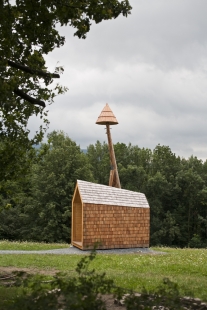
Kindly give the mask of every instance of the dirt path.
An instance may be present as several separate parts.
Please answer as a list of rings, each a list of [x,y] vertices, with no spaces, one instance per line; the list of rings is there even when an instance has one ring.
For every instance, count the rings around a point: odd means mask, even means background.
[[[12,272],[19,271],[23,271],[29,274],[34,274],[49,275],[53,276],[60,271],[54,269],[52,270],[48,270],[33,268],[25,268],[9,267],[0,267],[0,278],[3,275],[7,274],[11,274]]]
[[[20,250],[0,250],[0,254],[7,254],[5,255],[12,254],[36,254],[40,255],[44,254],[48,254],[69,255],[74,255],[72,254],[81,255],[88,255],[92,252],[89,250],[84,250],[84,251],[72,246],[71,246],[67,248],[66,248],[47,250],[38,250],[34,251]],[[165,252],[157,251],[155,251],[149,248],[128,248],[126,249],[116,249],[96,250],[96,253],[99,254],[134,254],[132,253],[141,254],[151,255],[158,254],[166,254]]]

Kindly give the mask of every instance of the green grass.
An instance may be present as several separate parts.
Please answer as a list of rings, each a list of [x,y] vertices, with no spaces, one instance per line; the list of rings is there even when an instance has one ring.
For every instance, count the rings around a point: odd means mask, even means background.
[[[196,297],[201,299],[207,301],[207,249],[182,249],[156,248],[156,250],[166,252],[166,254],[153,255],[141,254],[97,254],[96,259],[91,263],[91,268],[95,268],[99,272],[106,272],[108,277],[114,279],[116,285],[134,290],[139,292],[143,287],[152,292],[162,282],[163,278],[168,278],[172,281],[178,284],[180,291],[182,295],[189,294],[189,290]],[[0,266],[24,268],[36,268],[38,274],[38,269],[63,271],[67,271],[74,275],[74,271],[77,263],[81,257],[80,255],[36,255],[32,254],[16,255],[0,255]]]
[[[1,287],[0,285],[0,309],[7,309],[6,306],[6,305],[10,304],[15,297],[23,293],[21,288],[13,287]]]
[[[32,242],[22,241],[24,242],[16,241],[12,242],[5,240],[1,240],[0,243],[0,250],[23,250],[27,251],[38,250],[45,250],[56,249],[65,248],[69,247],[69,244],[63,243],[49,243],[51,244],[43,243]]]

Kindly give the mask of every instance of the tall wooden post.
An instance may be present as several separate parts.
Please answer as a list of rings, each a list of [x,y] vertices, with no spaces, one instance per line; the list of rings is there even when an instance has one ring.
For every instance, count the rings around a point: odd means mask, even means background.
[[[118,171],[114,150],[113,144],[112,141],[110,129],[110,125],[108,124],[106,124],[107,135],[108,139],[108,144],[110,157],[111,167],[109,181],[109,186],[120,188],[121,188]]]
[[[106,105],[102,111],[96,123],[97,124],[102,125],[106,125],[107,136],[108,138],[108,143],[110,159],[111,167],[109,181],[109,186],[120,188],[121,188],[121,186],[118,172],[115,155],[114,149],[112,141],[110,129],[110,125],[115,125],[119,123],[113,113],[108,104],[106,104]]]

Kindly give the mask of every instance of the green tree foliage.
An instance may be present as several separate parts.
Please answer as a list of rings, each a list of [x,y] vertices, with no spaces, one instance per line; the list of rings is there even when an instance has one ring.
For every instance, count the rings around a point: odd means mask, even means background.
[[[153,151],[129,144],[128,146],[122,143],[117,143],[114,146],[122,188],[145,193],[150,205],[151,217],[150,229],[151,237],[151,244],[155,245],[159,244],[171,246],[196,246],[206,246],[207,232],[207,188],[207,164],[192,156],[187,160],[175,155],[168,146],[157,145]],[[108,150],[105,144],[101,145],[98,141],[94,146],[90,145],[88,149],[88,155],[91,164],[94,168],[93,172],[96,180],[103,184],[108,184],[109,168],[107,164],[109,160]],[[105,174],[108,176],[104,178],[99,178]],[[100,156],[101,149],[104,155]],[[97,155],[92,156],[92,152]]]
[[[206,184],[203,178],[201,171],[197,170],[197,158],[190,157],[189,163],[184,160],[183,161],[182,169],[177,173],[176,181],[177,185],[178,196],[177,201],[179,201],[179,207],[177,210],[177,214],[186,222],[185,231],[182,226],[181,231],[185,241],[189,243],[191,239],[195,234],[202,235],[202,239],[206,238],[206,226],[205,221],[201,221],[206,219],[207,203],[207,191]],[[195,163],[194,167],[190,164]]]
[[[1,191],[0,198],[0,239],[16,240],[23,239],[24,231],[24,227],[23,223],[24,217],[23,208],[25,204],[31,199],[31,188],[29,187],[30,183],[30,176],[24,175],[25,178],[18,181],[11,180],[7,181],[4,185],[4,191]]]
[[[104,142],[102,145],[100,142],[101,141],[97,141],[95,145],[90,145],[87,149],[87,153],[86,155],[91,165],[93,175],[97,183],[101,184],[108,185],[109,179],[110,164],[109,157],[108,145]]]
[[[15,141],[9,138],[11,137],[3,137],[0,142],[0,197],[7,199],[8,197],[12,197],[16,196],[16,185],[13,184],[20,184],[24,183],[25,177],[29,170],[31,165],[35,159],[35,151],[28,139],[24,137],[20,138],[21,142],[18,137]],[[23,185],[19,185],[20,189]],[[12,194],[12,189],[14,191]],[[0,210],[2,206],[1,204]]]
[[[39,163],[33,167],[32,188],[33,186],[33,203],[35,207],[31,206],[27,211],[30,217],[32,216],[33,220],[31,237],[33,239],[52,242],[63,241],[70,241],[71,204],[75,185],[77,179],[88,180],[93,180],[89,165],[86,156],[81,152],[80,147],[62,132],[53,132],[48,135],[48,150]]]
[[[74,187],[77,179],[81,179],[107,185],[109,180],[110,166],[108,147],[106,143],[97,142],[93,145],[89,145],[86,154],[82,153],[77,145],[66,135],[62,132],[53,132],[48,137],[48,143],[42,144],[37,153],[29,174],[25,174],[24,178],[5,182],[5,189],[0,196],[0,202],[1,210],[0,238],[45,241],[70,241],[70,226],[71,204]],[[151,215],[150,230],[151,245],[157,245],[203,247],[207,246],[207,164],[193,156],[188,159],[182,159],[173,154],[169,147],[157,145],[153,151],[128,144],[118,143],[114,145],[122,188],[145,193],[149,202]]]
[[[48,135],[48,143],[42,144],[37,155],[37,163],[33,164],[24,189],[22,200],[10,201],[10,207],[1,212],[0,234],[0,238],[32,240],[51,242],[61,241],[66,242],[70,242],[71,224],[71,209],[72,197],[77,179],[93,181],[90,165],[84,153],[82,153],[79,146],[66,135],[62,132],[54,132]],[[10,220],[13,216],[13,221]]]

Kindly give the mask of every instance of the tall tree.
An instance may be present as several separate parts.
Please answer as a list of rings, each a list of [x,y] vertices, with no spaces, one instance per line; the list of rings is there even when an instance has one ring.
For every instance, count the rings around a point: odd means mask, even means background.
[[[123,1],[113,0],[85,0],[81,1],[77,0],[18,0],[10,2],[9,0],[0,0],[0,94],[1,128],[2,133],[10,131],[10,134],[14,133],[18,127],[17,122],[24,126],[27,122],[29,116],[40,113],[44,116],[43,109],[45,105],[44,101],[52,101],[55,95],[55,89],[60,93],[63,89],[59,86],[52,90],[48,88],[54,78],[59,78],[59,67],[52,73],[48,72],[45,63],[45,55],[64,44],[65,38],[58,33],[57,25],[68,25],[76,28],[75,35],[81,38],[86,38],[86,34],[89,32],[92,21],[98,23],[104,20],[115,18],[122,14],[126,16],[130,13],[131,7],[128,0]]]
[[[181,220],[179,224],[182,232],[182,244],[189,244],[194,235],[198,235],[201,239],[206,240],[206,230],[207,208],[207,184],[205,183],[203,170],[202,167],[202,162],[197,160],[197,158],[191,157],[187,160],[182,160],[181,168],[176,177],[177,204],[179,204],[179,208],[177,208],[175,214],[177,222]]]
[[[0,139],[5,141],[4,146],[8,145],[7,154],[9,154],[11,147],[16,150],[16,156],[10,156],[7,161],[11,163],[16,161],[16,157],[21,157],[19,150],[24,148],[26,153],[33,143],[38,143],[42,139],[44,132],[44,128],[48,126],[47,112],[44,108],[46,102],[50,104],[53,100],[56,94],[62,93],[67,90],[58,84],[51,89],[51,84],[55,78],[59,78],[63,68],[56,68],[52,73],[47,70],[45,56],[56,48],[60,47],[64,44],[65,38],[59,34],[60,26],[70,26],[75,28],[75,36],[85,39],[93,21],[97,23],[117,17],[121,14],[126,16],[130,13],[131,7],[128,0],[120,1],[114,0],[13,0],[0,0],[0,107]],[[29,138],[28,121],[32,115],[39,115],[43,122],[42,126],[32,140]],[[0,159],[5,156],[4,152],[0,155]],[[0,162],[1,167],[6,163]]]
[[[91,165],[93,176],[97,183],[102,184],[108,185],[109,184],[110,166],[110,160],[108,146],[104,141],[103,145],[100,141],[96,141],[95,145],[90,145],[87,149],[87,154],[86,154]]]
[[[65,134],[62,132],[57,132],[55,131],[48,135],[48,143],[41,146],[40,151],[44,153],[39,162],[33,166],[32,179],[31,177],[32,195],[32,199],[30,204],[25,205],[24,212],[28,219],[27,227],[28,231],[26,235],[33,240],[52,242],[63,241],[70,242],[71,214],[72,197],[77,179],[93,181],[93,177],[91,172],[90,165],[84,153],[80,151],[80,147]],[[44,151],[45,147],[48,151]]]

